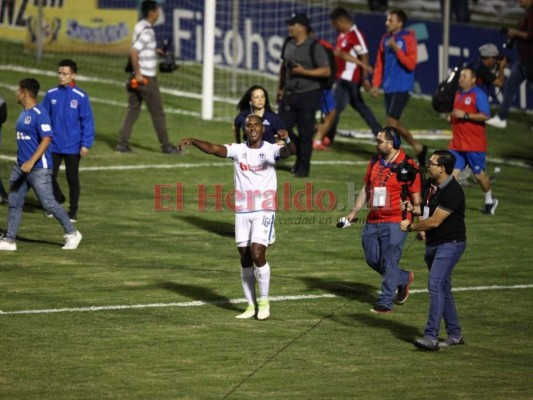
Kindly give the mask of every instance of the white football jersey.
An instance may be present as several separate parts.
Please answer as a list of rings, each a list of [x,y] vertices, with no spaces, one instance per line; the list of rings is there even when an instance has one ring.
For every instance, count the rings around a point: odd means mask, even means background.
[[[262,141],[262,146],[257,149],[250,148],[246,143],[225,145],[227,149],[227,157],[233,159],[234,163],[234,186],[235,192],[234,199],[236,213],[243,213],[259,211],[275,211],[277,207],[277,179],[275,167],[275,163],[280,157],[280,152],[281,146]]]

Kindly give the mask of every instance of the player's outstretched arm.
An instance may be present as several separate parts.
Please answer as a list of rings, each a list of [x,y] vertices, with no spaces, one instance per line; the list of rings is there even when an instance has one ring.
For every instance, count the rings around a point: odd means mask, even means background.
[[[227,157],[227,148],[224,146],[200,140],[193,138],[184,138],[183,140],[182,138],[178,147],[181,151],[188,147],[193,146],[199,149],[205,153],[214,155],[218,157]]]

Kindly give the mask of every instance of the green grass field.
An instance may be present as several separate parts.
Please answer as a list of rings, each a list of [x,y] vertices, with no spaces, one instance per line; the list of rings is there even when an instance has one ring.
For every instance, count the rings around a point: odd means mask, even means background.
[[[77,251],[61,251],[62,231],[56,221],[45,218],[33,193],[28,197],[18,239],[18,252],[0,254],[0,399],[528,399],[533,398],[532,363],[533,251],[530,242],[533,214],[530,207],[533,189],[531,116],[515,114],[506,131],[489,128],[489,158],[508,161],[487,163],[489,173],[500,167],[493,190],[501,203],[494,217],[480,214],[483,196],[478,186],[466,186],[468,247],[454,274],[455,295],[466,344],[434,353],[418,352],[410,342],[422,334],[428,310],[427,273],[423,260],[423,244],[408,237],[401,265],[416,272],[411,299],[390,316],[369,313],[379,290],[380,277],[365,264],[360,241],[361,225],[338,231],[333,222],[347,213],[343,208],[361,183],[366,161],[375,149],[368,140],[343,139],[329,152],[314,152],[311,176],[306,182],[291,177],[291,159],[279,165],[278,183],[291,185],[292,195],[312,183],[313,195],[324,189],[335,193],[338,203],[334,210],[299,211],[293,208],[278,212],[277,241],[266,253],[272,268],[272,316],[268,321],[236,320],[235,315],[245,308],[240,283],[238,255],[233,240],[233,213],[227,209],[218,212],[211,201],[205,211],[197,211],[199,184],[212,193],[216,184],[232,189],[232,162],[210,157],[192,148],[182,158],[162,155],[146,111],[136,125],[132,143],[135,154],[116,154],[113,149],[125,107],[93,102],[98,138],[88,158],[82,162],[82,194],[77,226],[85,237]],[[188,135],[224,144],[232,139],[230,123],[203,121],[170,113],[166,119],[174,142]],[[0,93],[10,101],[10,119],[3,129],[2,156],[14,156],[16,147],[13,125],[20,110],[5,85],[15,85],[26,74],[3,70]],[[404,122],[413,129],[446,129],[448,124],[432,111],[428,101],[411,99]],[[154,186],[183,184],[184,201],[182,210],[154,211]],[[81,85],[92,97],[125,103],[125,92],[114,86],[90,83]],[[356,113],[348,109],[343,115],[341,129],[366,128]],[[192,108],[190,100],[165,97],[166,107]],[[0,175],[6,184],[12,160],[0,159]],[[365,97],[383,121],[382,100]],[[431,149],[446,148],[447,140],[427,141]],[[55,85],[55,78],[38,76],[44,88]],[[0,227],[6,227],[7,206],[0,207]],[[176,198],[172,193],[165,205],[173,208]]]

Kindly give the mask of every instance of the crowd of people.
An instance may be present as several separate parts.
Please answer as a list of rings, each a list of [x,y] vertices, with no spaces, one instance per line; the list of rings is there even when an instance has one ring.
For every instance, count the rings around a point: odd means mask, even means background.
[[[275,161],[297,155],[292,172],[296,178],[310,177],[312,149],[321,150],[332,146],[341,114],[348,104],[359,113],[374,135],[376,154],[369,161],[360,191],[351,210],[342,220],[354,222],[362,210],[368,210],[362,235],[362,244],[367,264],[381,276],[381,291],[371,312],[386,315],[407,301],[415,273],[400,268],[400,261],[408,232],[417,230],[426,243],[425,261],[429,269],[430,310],[424,337],[413,342],[419,348],[431,350],[464,343],[451,290],[451,273],[466,248],[464,192],[458,182],[459,175],[467,166],[471,169],[484,194],[483,214],[494,215],[498,205],[486,169],[487,144],[485,123],[505,128],[510,104],[522,81],[531,79],[531,60],[533,56],[533,0],[518,0],[526,12],[517,29],[508,29],[508,36],[517,41],[520,58],[506,79],[504,72],[508,64],[495,45],[488,43],[479,48],[480,59],[462,69],[452,111],[449,116],[453,136],[447,150],[435,150],[426,164],[427,146],[417,141],[400,119],[413,89],[417,57],[417,42],[413,31],[405,28],[407,16],[401,9],[389,10],[373,68],[364,35],[355,24],[350,13],[340,6],[330,13],[331,23],[338,33],[335,45],[327,45],[313,34],[311,22],[305,14],[295,14],[286,20],[289,35],[283,46],[275,112],[266,89],[258,84],[249,88],[238,103],[233,126],[234,144],[220,145],[193,138],[182,139],[176,147],[169,140],[156,74],[157,47],[153,26],[161,11],[156,1],[146,0],[141,5],[142,18],[135,27],[130,54],[132,75],[128,90],[128,109],[120,129],[116,152],[131,153],[129,141],[143,102],[147,105],[163,153],[179,155],[190,145],[208,154],[233,160],[235,191],[242,194],[255,193],[252,201],[243,194],[235,208],[235,240],[240,257],[242,289],[249,305],[237,318],[269,318],[270,265],[266,260],[266,248],[275,241],[275,208],[266,206],[277,189]],[[0,250],[17,251],[16,238],[26,194],[31,187],[36,192],[47,216],[55,217],[64,230],[65,249],[76,249],[83,237],[73,224],[77,222],[80,193],[79,165],[94,143],[94,121],[89,95],[76,84],[77,63],[65,58],[58,63],[58,85],[46,92],[42,104],[36,103],[40,83],[33,78],[21,79],[16,94],[17,102],[24,108],[17,121],[17,159],[9,179],[9,195],[0,181],[0,203],[9,202],[7,229],[0,241]],[[386,119],[382,125],[364,101],[362,90],[376,97],[383,90]],[[502,87],[504,99],[499,115],[490,119],[489,96]],[[64,160],[69,191],[69,212],[61,205],[67,199],[57,182],[59,167]],[[438,343],[439,326],[444,317],[448,338]],[[0,97],[0,129],[6,118],[5,101]],[[413,148],[415,159],[409,156],[402,146],[402,139]],[[323,124],[317,124],[316,113],[320,109],[324,117]],[[421,168],[427,170],[428,180],[422,179]],[[333,86],[324,82],[335,77]]]

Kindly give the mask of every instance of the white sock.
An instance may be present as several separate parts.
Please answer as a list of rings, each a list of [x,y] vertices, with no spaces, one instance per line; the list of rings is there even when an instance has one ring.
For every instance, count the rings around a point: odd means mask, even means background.
[[[487,191],[489,192],[485,192],[485,204],[491,204],[493,203],[493,199],[491,190]]]
[[[260,299],[267,300],[269,295],[270,273],[270,267],[267,262],[264,266],[260,267],[254,266],[255,270],[256,276],[258,283],[259,289]]]
[[[254,267],[249,267],[247,268],[241,268],[241,281],[244,295],[249,305],[255,305],[256,294],[255,287],[255,282]]]

